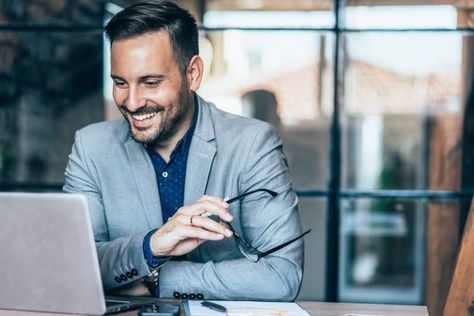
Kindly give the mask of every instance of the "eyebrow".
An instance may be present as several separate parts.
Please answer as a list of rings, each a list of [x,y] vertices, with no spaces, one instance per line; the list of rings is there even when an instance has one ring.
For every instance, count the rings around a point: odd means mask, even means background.
[[[157,79],[162,80],[166,79],[166,76],[162,74],[148,74],[146,75],[140,76],[137,80],[141,82],[144,81],[148,79]],[[111,78],[114,79],[122,80],[123,81],[127,81],[121,77],[117,75],[111,74]]]

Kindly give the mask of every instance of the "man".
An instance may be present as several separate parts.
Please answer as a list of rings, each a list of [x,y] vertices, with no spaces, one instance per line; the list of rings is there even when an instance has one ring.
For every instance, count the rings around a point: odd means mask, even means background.
[[[303,252],[301,239],[254,262],[245,248],[245,241],[263,252],[300,234],[301,226],[297,209],[297,198],[292,188],[280,140],[269,124],[223,112],[197,95],[203,72],[203,63],[198,54],[198,33],[195,20],[190,13],[172,3],[164,1],[151,1],[130,6],[113,17],[106,27],[106,34],[111,43],[111,76],[114,82],[113,97],[124,118],[91,125],[77,132],[65,175],[64,191],[85,193],[89,204],[104,287],[109,290],[146,283],[152,295],[161,297],[221,299],[294,300],[298,293],[302,277]],[[265,188],[229,204],[223,199]]]

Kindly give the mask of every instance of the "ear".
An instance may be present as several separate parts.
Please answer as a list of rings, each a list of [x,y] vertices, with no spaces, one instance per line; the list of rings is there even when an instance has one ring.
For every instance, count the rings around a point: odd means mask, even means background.
[[[199,87],[202,79],[203,73],[203,62],[199,55],[195,55],[191,59],[187,69],[186,77],[188,82],[188,86],[191,90],[195,92]]]

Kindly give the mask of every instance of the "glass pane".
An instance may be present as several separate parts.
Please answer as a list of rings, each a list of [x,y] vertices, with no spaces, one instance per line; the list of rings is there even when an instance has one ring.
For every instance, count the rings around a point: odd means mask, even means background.
[[[297,300],[314,300],[321,301],[325,299],[325,286],[326,246],[326,213],[327,198],[310,198],[306,197],[299,199],[299,211],[304,231],[311,228],[312,232],[304,237],[305,252],[304,271],[304,276],[300,292]]]
[[[459,189],[460,178],[454,174],[461,169],[461,151],[458,145],[462,134],[462,127],[466,89],[463,85],[468,75],[466,69],[472,69],[467,58],[463,58],[463,50],[469,47],[472,37],[451,33],[428,33],[365,33],[345,35],[346,59],[344,65],[344,101],[342,150],[343,154],[343,187],[366,190],[379,189]],[[451,174],[451,178],[442,177],[443,172]]]
[[[102,74],[101,34],[82,33],[50,32],[0,32],[1,51],[0,70],[0,181],[36,181],[50,183],[62,183],[64,171],[73,140],[75,130],[89,123],[103,119]]]
[[[425,216],[428,205],[426,201],[417,200],[371,199],[364,198],[358,199],[342,199],[341,205],[339,288],[339,299],[343,301],[418,304],[422,302],[425,247],[424,243],[425,229]]]
[[[201,54],[206,65],[206,72],[199,93],[206,99],[227,111],[264,120],[274,125],[282,137],[292,177],[296,187],[326,188],[328,173],[328,130],[332,105],[333,78],[332,73],[332,57],[333,37],[328,33],[296,31],[216,31],[208,32],[201,41]]]
[[[206,11],[203,24],[207,27],[285,27],[294,28],[301,27],[324,28],[329,28],[334,26],[335,21],[333,7],[335,3],[331,0],[314,1],[300,0],[267,0],[259,1],[237,0],[208,0],[206,3]]]
[[[352,1],[350,6],[348,6],[344,9],[345,23],[346,28],[365,29],[377,28],[390,29],[401,29],[405,28],[414,29],[440,28],[451,29],[456,29],[458,22],[458,11],[454,5],[396,5],[396,1],[392,1],[393,5],[386,5],[390,2],[384,1],[383,5],[378,5],[376,0],[371,3],[375,5],[368,6],[365,1],[363,5],[359,6],[355,5],[358,1]]]
[[[0,1],[0,7],[1,15],[0,20],[4,23],[8,22],[19,23],[57,24],[62,23],[76,23],[80,25],[90,25],[101,26],[102,18],[102,3],[96,0],[83,0],[79,1],[73,0],[64,0],[60,1]]]

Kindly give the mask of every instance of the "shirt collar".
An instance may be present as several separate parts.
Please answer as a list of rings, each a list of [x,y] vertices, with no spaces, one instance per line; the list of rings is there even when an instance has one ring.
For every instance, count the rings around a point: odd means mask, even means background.
[[[194,112],[192,121],[190,126],[188,130],[182,138],[178,142],[172,152],[170,156],[170,163],[178,153],[186,153],[189,149],[191,142],[197,123],[197,119],[199,110],[199,106],[198,101],[196,94],[194,94]],[[145,147],[150,154],[159,156],[161,159],[161,156],[153,150],[149,148],[146,144]]]
[[[176,153],[174,152],[182,151],[186,151],[189,149],[190,145],[195,129],[197,122],[197,120],[199,108],[196,95],[194,93],[194,108],[195,108],[191,125],[186,133],[183,137],[177,144],[171,155],[171,157]]]

